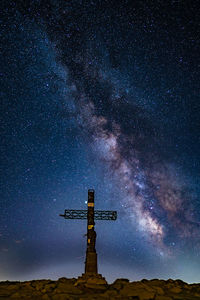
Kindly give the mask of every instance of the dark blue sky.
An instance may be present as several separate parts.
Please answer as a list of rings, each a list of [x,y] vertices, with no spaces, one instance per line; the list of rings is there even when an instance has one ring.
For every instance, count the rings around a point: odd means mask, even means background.
[[[110,282],[118,277],[126,277],[132,280],[147,278],[179,278],[189,282],[199,282],[200,219],[199,180],[200,165],[199,158],[200,141],[199,132],[199,31],[197,19],[198,14],[195,2],[188,5],[179,1],[156,1],[152,3],[123,1],[119,4],[105,1],[48,1],[45,6],[39,1],[12,1],[8,4],[4,0],[1,21],[1,44],[2,54],[0,60],[1,98],[1,173],[0,264],[1,269],[0,280],[24,280],[38,278],[76,277],[83,272],[86,243],[84,236],[86,229],[86,221],[67,221],[57,216],[67,208],[84,209],[86,205],[88,188],[94,188],[97,209],[114,209],[118,211],[118,220],[114,222],[97,222],[97,251],[99,255],[99,270]]]

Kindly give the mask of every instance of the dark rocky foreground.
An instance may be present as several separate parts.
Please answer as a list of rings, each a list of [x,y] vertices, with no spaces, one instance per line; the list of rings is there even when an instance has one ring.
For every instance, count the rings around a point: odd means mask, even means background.
[[[117,279],[114,283],[107,285],[102,285],[86,283],[76,285],[76,279],[71,279],[61,278],[57,281],[47,280],[36,280],[24,282],[8,282],[10,281],[0,282],[0,300],[7,299],[13,299],[56,300],[69,300],[100,299],[104,300],[109,299],[113,300],[118,299],[151,300],[149,299],[158,300],[200,300],[200,284],[188,284],[180,280],[166,280],[168,281],[154,279],[152,280],[143,280],[139,282],[131,282],[127,279]]]

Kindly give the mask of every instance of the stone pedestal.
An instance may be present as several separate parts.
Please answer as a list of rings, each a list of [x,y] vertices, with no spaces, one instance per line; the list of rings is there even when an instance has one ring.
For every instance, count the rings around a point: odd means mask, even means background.
[[[108,284],[105,278],[100,274],[89,273],[85,273],[81,275],[83,276],[79,276],[75,284],[74,284],[75,286],[79,284],[83,284],[87,285],[87,286],[92,288],[92,286],[97,287],[97,284],[101,289],[101,286],[104,286]]]

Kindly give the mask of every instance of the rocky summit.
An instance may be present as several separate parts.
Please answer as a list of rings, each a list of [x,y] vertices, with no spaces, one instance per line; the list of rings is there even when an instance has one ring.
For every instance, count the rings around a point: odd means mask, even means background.
[[[152,300],[200,300],[200,284],[188,284],[180,280],[160,280],[156,279],[150,280],[143,279],[142,281],[129,282],[129,279],[117,279],[111,284],[98,284],[93,281],[92,283],[88,282],[78,284],[76,279],[61,278],[56,281],[48,280],[36,280],[21,282],[10,282],[8,281],[0,282],[0,300],[7,299],[54,300],[69,300],[100,299],[104,300],[108,299],[112,300],[117,299]]]

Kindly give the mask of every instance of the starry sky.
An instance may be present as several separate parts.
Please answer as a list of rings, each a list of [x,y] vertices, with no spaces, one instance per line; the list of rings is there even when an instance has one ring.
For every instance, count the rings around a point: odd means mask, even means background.
[[[110,282],[121,277],[136,280],[156,278],[179,278],[188,282],[200,282],[200,190],[199,186],[200,164],[200,142],[199,127],[200,113],[199,84],[200,51],[197,1],[163,0],[147,1],[65,0],[5,1],[1,4],[0,29],[1,55],[0,59],[1,103],[1,143],[0,252],[0,280],[27,280],[43,278],[76,277],[84,273],[86,220],[66,220],[58,216],[66,209],[87,209],[87,192],[89,188],[95,189],[95,205],[97,209],[118,211],[118,221],[96,221],[99,272]]]

